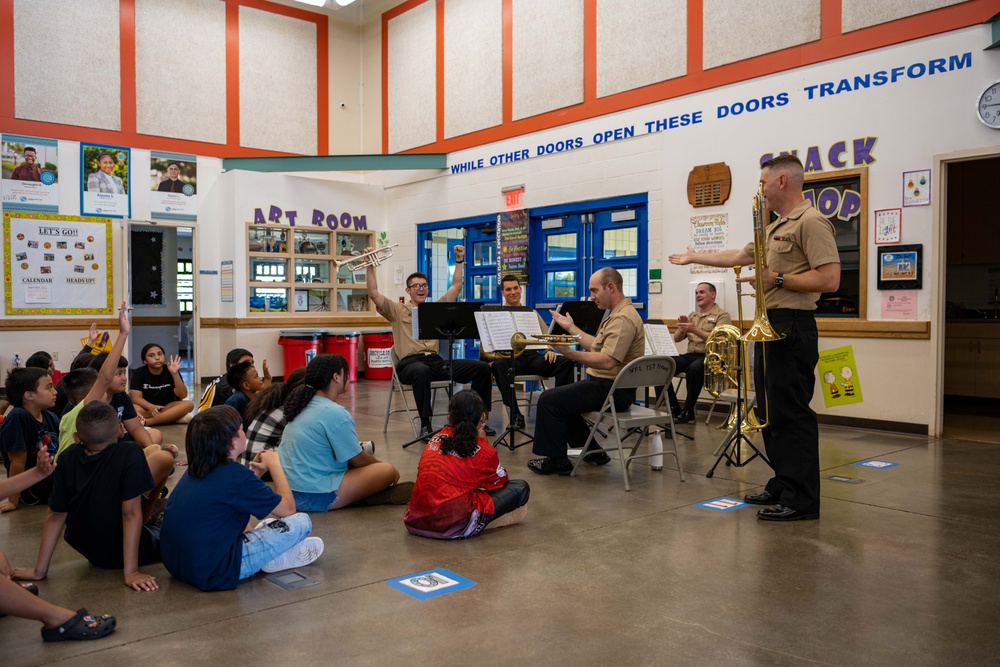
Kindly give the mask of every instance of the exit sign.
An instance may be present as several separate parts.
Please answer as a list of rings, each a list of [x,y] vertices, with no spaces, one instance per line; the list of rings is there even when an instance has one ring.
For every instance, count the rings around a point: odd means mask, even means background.
[[[522,199],[524,191],[524,185],[502,188],[502,194],[504,198],[504,207],[508,209],[515,208],[520,208],[522,204]]]

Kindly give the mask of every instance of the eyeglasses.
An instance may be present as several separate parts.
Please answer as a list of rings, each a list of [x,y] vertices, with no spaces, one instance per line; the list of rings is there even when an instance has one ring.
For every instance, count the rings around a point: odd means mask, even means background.
[[[418,283],[416,284],[412,284],[408,286],[409,289],[420,290],[425,290],[429,288],[428,283]]]

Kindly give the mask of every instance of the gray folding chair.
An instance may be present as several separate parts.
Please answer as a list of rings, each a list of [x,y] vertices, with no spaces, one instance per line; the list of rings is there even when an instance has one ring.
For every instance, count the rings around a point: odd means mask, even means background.
[[[593,425],[587,440],[573,468],[571,475],[575,476],[591,442],[595,440],[598,430],[603,427],[608,433],[605,439],[605,449],[610,454],[612,450],[607,445],[614,445],[621,465],[626,491],[630,491],[629,463],[634,459],[656,456],[659,452],[636,453],[654,426],[669,430],[673,451],[664,448],[662,455],[672,455],[676,459],[680,481],[686,481],[680,461],[672,414],[667,401],[666,387],[672,378],[677,365],[671,356],[650,355],[641,357],[627,364],[617,376],[600,411],[583,413],[583,417]],[[619,389],[637,389],[646,387],[661,387],[660,398],[654,408],[632,405],[624,411],[616,410],[613,399],[614,392]],[[638,436],[626,456],[624,441],[633,436]]]
[[[519,399],[519,403],[526,405],[526,418],[530,418],[533,403],[534,391],[528,391],[528,383],[536,382],[540,385],[541,389],[540,393],[547,389],[545,382],[548,378],[545,376],[534,374],[527,374],[523,375],[516,375],[514,379],[515,383],[525,383],[525,393],[523,398]]]
[[[405,411],[409,420],[415,436],[419,435],[418,423],[420,414],[413,415],[417,412],[417,407],[410,408],[405,392],[413,392],[413,386],[402,382],[395,369],[400,361],[394,347],[390,351],[393,370],[392,375],[392,382],[388,398],[383,433],[387,432],[389,418],[391,414]],[[449,381],[445,380],[431,381],[432,407],[438,390],[443,389],[447,391],[449,387]],[[392,409],[393,396],[398,392],[403,408]],[[455,386],[463,386],[460,382]]]

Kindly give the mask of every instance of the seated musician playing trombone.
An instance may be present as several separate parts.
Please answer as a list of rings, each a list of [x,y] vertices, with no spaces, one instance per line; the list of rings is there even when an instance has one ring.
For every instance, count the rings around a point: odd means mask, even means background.
[[[395,351],[400,360],[396,368],[400,381],[413,387],[413,391],[421,421],[420,438],[426,438],[433,434],[431,423],[432,410],[431,401],[432,394],[430,386],[432,381],[449,379],[448,365],[438,353],[438,340],[415,339],[412,333],[413,309],[429,298],[429,281],[425,274],[416,271],[407,277],[405,290],[410,298],[409,303],[400,303],[381,294],[378,290],[375,274],[376,260],[366,263],[366,283],[368,295],[375,305],[378,313],[390,321]],[[480,396],[486,409],[487,420],[491,403],[492,383],[489,365],[482,361],[460,359],[451,361],[454,381],[463,383],[470,382],[473,390]],[[462,291],[464,270],[464,246],[455,246],[456,266],[451,286],[438,301],[454,302]],[[492,436],[497,432],[487,424],[484,428],[485,435]],[[364,256],[374,251],[370,247],[365,249]]]
[[[573,362],[549,348],[542,355],[530,349],[513,360],[515,375],[539,375],[545,377],[554,377],[556,387],[572,383],[574,366]],[[498,358],[492,362],[492,371],[505,406],[510,406],[513,399],[512,415],[514,428],[525,429],[525,420],[512,393],[508,372],[511,362],[509,358]],[[522,290],[517,277],[509,274],[501,277],[501,288],[505,305],[512,307],[520,306]],[[544,322],[539,315],[539,322],[543,332],[547,329]]]
[[[623,276],[614,268],[601,268],[590,277],[590,298],[599,308],[611,311],[594,336],[585,333],[574,324],[571,316],[551,311],[555,322],[571,334],[583,336],[580,343],[584,350],[567,349],[562,353],[570,360],[587,366],[589,377],[584,380],[547,390],[539,396],[533,452],[543,457],[528,461],[528,467],[535,473],[545,475],[569,475],[573,467],[566,454],[569,447],[582,448],[590,434],[582,413],[601,409],[617,374],[630,362],[644,354],[645,344],[643,323],[631,300],[623,294]],[[616,410],[626,410],[635,401],[635,389],[616,390],[614,398]],[[611,459],[603,450],[587,453],[584,460],[595,465],[606,465]]]

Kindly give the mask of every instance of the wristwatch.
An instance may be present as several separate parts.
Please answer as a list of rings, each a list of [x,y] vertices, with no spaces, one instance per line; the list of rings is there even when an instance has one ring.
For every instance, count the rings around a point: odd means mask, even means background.
[[[784,282],[783,273],[778,273],[775,278],[774,282],[775,288],[779,289],[784,287]]]

